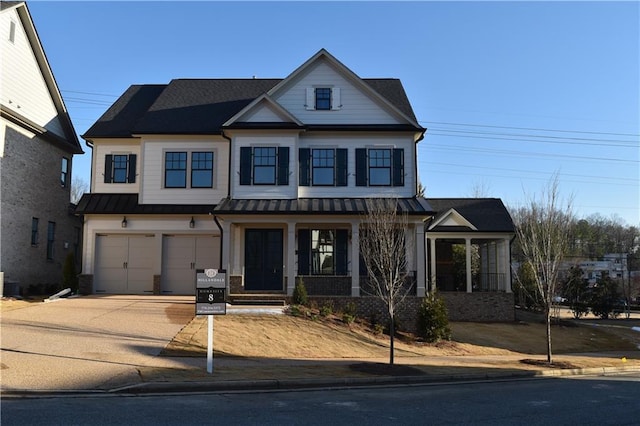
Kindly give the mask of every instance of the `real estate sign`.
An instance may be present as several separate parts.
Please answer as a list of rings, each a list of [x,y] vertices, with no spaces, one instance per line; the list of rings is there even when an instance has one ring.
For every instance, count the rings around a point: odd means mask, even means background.
[[[196,272],[196,315],[222,315],[226,314],[226,271],[215,269],[198,269]]]

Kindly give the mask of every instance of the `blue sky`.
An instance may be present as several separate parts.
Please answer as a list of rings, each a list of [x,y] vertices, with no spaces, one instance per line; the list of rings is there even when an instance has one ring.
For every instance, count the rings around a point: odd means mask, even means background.
[[[59,2],[40,1],[27,3],[51,66],[78,134],[84,133],[130,84],[166,83],[175,78],[283,78],[323,47],[362,78],[393,77],[402,81],[420,124],[429,129],[419,147],[419,173],[428,197],[463,197],[477,195],[500,197],[508,206],[517,206],[544,187],[555,172],[559,173],[561,195],[574,197],[574,208],[581,218],[596,213],[606,217],[617,217],[631,225],[640,226],[640,6],[638,2],[237,2]],[[83,144],[87,154],[74,158],[74,173],[89,180],[91,150]]]

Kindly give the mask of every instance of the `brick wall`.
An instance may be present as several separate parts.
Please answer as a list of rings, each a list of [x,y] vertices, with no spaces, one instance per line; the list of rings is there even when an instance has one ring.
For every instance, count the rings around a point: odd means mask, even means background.
[[[83,227],[80,218],[73,216],[69,210],[71,173],[67,187],[62,187],[60,183],[62,157],[68,158],[70,169],[72,156],[54,145],[38,137],[30,138],[7,127],[5,134],[4,156],[0,159],[1,225],[2,229],[0,247],[1,269],[4,273],[4,279],[19,282],[23,292],[31,285],[47,286],[61,283],[64,260],[68,253],[75,251],[76,229]],[[47,260],[47,228],[50,221],[56,223],[55,230],[54,255],[52,260]],[[31,241],[32,217],[39,218],[39,239],[37,245],[32,246]],[[81,264],[80,259],[82,251],[79,246],[76,261],[78,273]]]

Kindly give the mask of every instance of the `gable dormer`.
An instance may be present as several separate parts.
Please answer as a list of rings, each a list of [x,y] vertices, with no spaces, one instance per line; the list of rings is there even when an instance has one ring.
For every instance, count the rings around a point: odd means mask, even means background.
[[[370,85],[336,59],[325,50],[321,50],[303,64],[268,92],[270,97],[305,125],[323,125],[327,124],[342,125],[410,125],[420,130],[420,127],[412,116],[391,103]],[[378,80],[373,80],[376,85]]]
[[[223,124],[223,127],[230,128],[256,127],[260,125],[274,127],[302,127],[302,123],[277,103],[269,96],[265,94],[257,98]]]

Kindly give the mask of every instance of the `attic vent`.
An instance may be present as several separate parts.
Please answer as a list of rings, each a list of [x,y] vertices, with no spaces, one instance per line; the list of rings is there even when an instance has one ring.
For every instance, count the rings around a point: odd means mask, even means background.
[[[16,24],[13,20],[11,21],[10,21],[9,40],[12,43],[16,42],[15,41]]]

